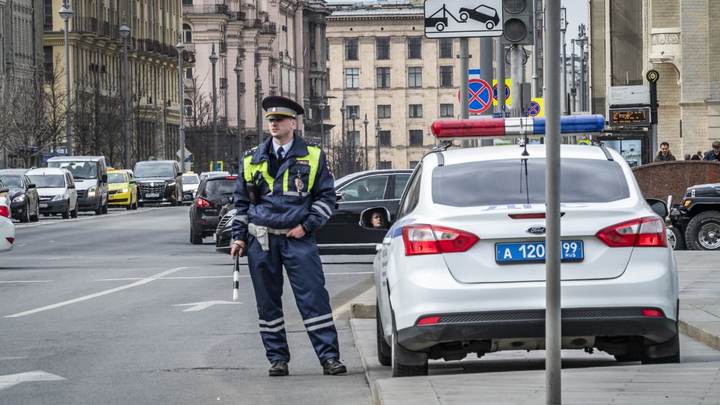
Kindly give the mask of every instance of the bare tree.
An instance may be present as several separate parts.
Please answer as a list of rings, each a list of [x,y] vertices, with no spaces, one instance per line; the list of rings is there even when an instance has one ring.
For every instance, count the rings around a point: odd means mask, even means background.
[[[340,136],[340,139],[333,139],[327,150],[328,164],[337,179],[348,174],[362,170],[364,163],[364,156],[362,151],[355,142],[354,136]]]
[[[211,126],[211,116],[212,106],[210,98],[207,94],[200,92],[200,87],[204,85],[205,79],[200,80],[198,76],[194,75],[191,80],[192,84],[192,89],[186,92],[190,101],[192,110],[190,114],[186,116],[189,120],[187,127],[190,129],[199,128],[205,128]]]

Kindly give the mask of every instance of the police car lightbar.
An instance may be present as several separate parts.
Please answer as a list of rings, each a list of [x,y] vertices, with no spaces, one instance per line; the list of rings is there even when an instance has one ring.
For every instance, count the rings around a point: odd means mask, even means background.
[[[487,119],[443,119],[434,121],[430,129],[437,139],[459,138],[492,137],[534,135],[545,135],[545,118],[489,118]],[[561,133],[578,133],[601,132],[605,126],[604,115],[578,115],[576,116],[562,116],[560,124]]]

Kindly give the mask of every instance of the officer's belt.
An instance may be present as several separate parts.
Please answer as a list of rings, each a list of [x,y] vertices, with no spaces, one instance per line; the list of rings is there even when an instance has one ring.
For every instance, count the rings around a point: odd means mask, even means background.
[[[271,234],[285,236],[291,229],[280,229],[272,228],[264,226],[258,226],[252,223],[248,223],[248,232],[255,237],[261,246],[263,251],[269,251],[269,235]]]

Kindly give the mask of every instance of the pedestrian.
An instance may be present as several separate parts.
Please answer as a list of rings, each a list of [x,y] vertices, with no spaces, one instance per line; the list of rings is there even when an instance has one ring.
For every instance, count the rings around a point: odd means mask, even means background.
[[[670,152],[669,143],[667,142],[662,142],[660,145],[660,149],[654,160],[656,162],[671,161],[675,161],[676,159],[672,153]]]
[[[690,160],[702,160],[703,158],[703,153],[700,151],[696,152],[698,153],[693,154],[690,158]]]
[[[271,137],[242,157],[235,194],[236,217],[233,227],[232,255],[247,255],[250,274],[256,298],[261,338],[271,367],[268,372],[270,376],[285,376],[289,374],[290,351],[288,347],[282,306],[283,272],[284,267],[307,332],[325,374],[332,375],[346,373],[346,368],[340,360],[338,339],[314,233],[332,216],[336,201],[333,176],[327,168],[325,153],[317,146],[308,143],[294,132],[297,127],[297,117],[305,112],[300,105],[286,97],[270,96],[262,101]]]
[[[712,143],[712,150],[706,152],[703,160],[710,161],[720,161],[720,141],[717,140]]]

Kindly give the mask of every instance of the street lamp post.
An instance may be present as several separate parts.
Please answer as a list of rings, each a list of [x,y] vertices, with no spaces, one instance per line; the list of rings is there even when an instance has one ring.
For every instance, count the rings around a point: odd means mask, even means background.
[[[343,151],[346,143],[346,133],[345,114],[346,110],[345,105],[343,100],[340,110],[341,114],[341,126],[342,124],[341,133],[341,144],[343,149]]]
[[[258,145],[263,142],[263,129],[262,106],[262,101],[263,97],[262,90],[262,81],[260,77],[260,55],[256,51],[255,56],[255,84],[256,106],[256,113]]]
[[[243,83],[241,82],[241,78],[243,70],[241,64],[241,59],[239,55],[236,61],[236,65],[234,69],[236,76],[237,94],[236,98],[237,110],[236,112],[237,116],[237,132],[238,140],[239,154],[243,154],[244,148],[242,135],[241,120],[241,95],[243,92]],[[242,162],[238,163],[242,165]]]
[[[366,113],[363,121],[365,133],[365,146],[364,150],[365,170],[369,170],[368,161],[368,126],[369,122],[368,120],[367,113]]]
[[[352,126],[352,139],[351,144],[353,147],[353,157],[354,155],[354,149],[357,145],[356,146],[355,138],[356,128],[355,123],[357,119],[358,118],[356,113],[354,111],[352,115],[351,114]]]
[[[376,164],[376,169],[380,169],[380,141],[381,125],[379,119],[376,122],[376,148],[375,152]]]
[[[561,104],[563,108],[562,109],[563,114],[569,114],[568,109],[567,83],[566,42],[566,32],[568,24],[567,19],[567,10],[564,6],[560,9],[561,13],[560,15],[561,21],[560,26],[562,38],[562,69],[563,73],[562,80],[562,100]]]
[[[179,144],[181,165],[183,173],[185,172],[185,162],[186,158],[185,153],[185,116],[184,93],[184,81],[183,68],[184,56],[183,54],[185,47],[181,36],[181,39],[176,46],[178,54],[178,63],[179,85],[179,95],[178,100],[180,112]]]
[[[209,57],[210,62],[212,66],[212,98],[213,120],[213,162],[217,160],[218,156],[218,143],[217,120],[217,105],[216,72],[216,64],[219,59],[215,51],[215,45],[213,42],[212,47],[211,55]],[[210,170],[214,170],[211,166]]]
[[[326,105],[324,101],[321,101],[319,105],[319,109],[320,109],[319,113],[320,117],[319,116],[320,132],[320,139],[321,149],[325,149],[325,141],[324,120],[325,109],[329,106]]]
[[[130,146],[129,148],[130,141],[128,120],[129,108],[128,70],[128,41],[130,34],[130,29],[126,24],[122,24],[119,29],[121,37],[123,41],[123,54],[122,85],[122,96],[123,100],[122,107],[123,146],[123,158],[125,168],[130,168]]]
[[[71,124],[71,87],[70,76],[69,53],[69,20],[75,14],[66,0],[65,0],[59,12],[60,17],[64,20],[64,53],[66,80],[65,84],[66,90],[66,144],[67,142],[66,153],[69,155],[73,155],[73,144]]]

